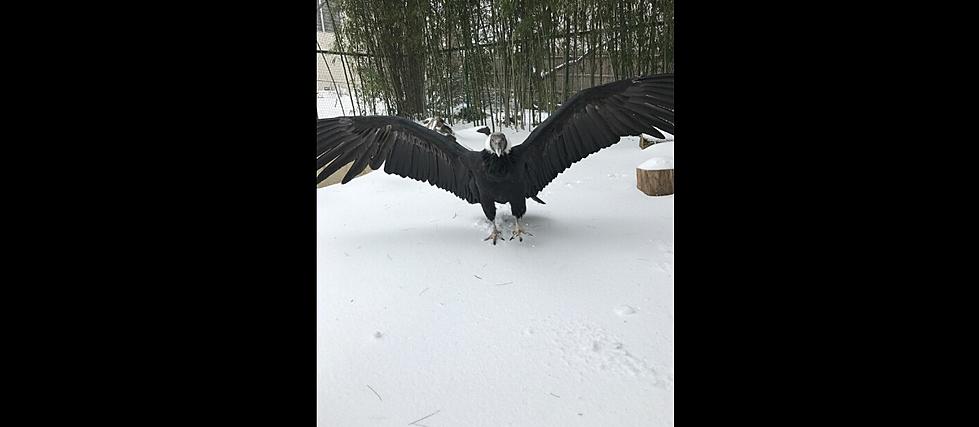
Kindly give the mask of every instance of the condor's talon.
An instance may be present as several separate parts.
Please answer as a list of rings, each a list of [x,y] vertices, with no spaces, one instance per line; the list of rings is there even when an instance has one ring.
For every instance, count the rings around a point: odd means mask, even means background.
[[[525,230],[520,226],[519,221],[516,221],[514,229],[512,233],[512,237],[508,240],[513,240],[513,238],[518,238],[521,243],[523,239],[521,235],[526,234],[532,236],[533,236],[533,234]]]
[[[506,240],[501,238],[500,237],[500,230],[495,228],[494,229],[490,235],[486,237],[483,241],[486,241],[492,239],[493,241],[493,245],[496,245],[498,239],[499,240]]]
[[[513,240],[514,238],[518,238],[521,243],[523,240],[522,234],[526,234],[532,236],[534,235],[530,233],[523,230],[519,230],[521,231],[514,231],[512,237],[508,240]]]

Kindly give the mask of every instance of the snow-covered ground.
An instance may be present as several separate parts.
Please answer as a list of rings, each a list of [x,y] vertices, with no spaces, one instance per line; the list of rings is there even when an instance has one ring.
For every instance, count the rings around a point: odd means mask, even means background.
[[[318,189],[318,424],[322,426],[404,426],[414,422],[421,426],[672,426],[674,422],[674,293],[673,266],[674,196],[648,197],[636,188],[636,166],[655,156],[673,157],[673,142],[661,143],[641,151],[634,136],[579,162],[559,176],[539,195],[548,205],[529,202],[524,225],[534,236],[493,245],[483,240],[491,228],[481,209],[431,185],[375,171],[348,183]],[[458,140],[470,148],[481,150],[485,136],[463,126],[455,126]],[[508,205],[498,205],[497,221],[508,238],[514,222]],[[530,131],[505,131],[511,142],[521,142]]]
[[[348,115],[355,115],[355,109],[350,102],[351,100],[347,91],[343,90],[339,94],[332,90],[327,91],[317,91],[317,111],[319,118],[324,118]],[[383,105],[378,105],[381,111],[383,111]],[[383,115],[383,112],[378,113]]]

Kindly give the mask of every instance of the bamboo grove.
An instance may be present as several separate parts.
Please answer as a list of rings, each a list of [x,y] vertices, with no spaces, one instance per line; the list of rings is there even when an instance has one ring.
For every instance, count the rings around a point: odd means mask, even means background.
[[[554,110],[562,101],[581,89],[628,77],[673,71],[673,0],[331,0],[320,7],[326,10],[336,35],[335,46],[321,46],[321,53],[334,54],[355,84],[347,88],[346,96],[357,114],[385,114],[376,110],[379,103],[389,113],[415,119],[439,115],[451,122],[471,121],[494,128],[503,126],[524,128],[540,122],[543,113]]]

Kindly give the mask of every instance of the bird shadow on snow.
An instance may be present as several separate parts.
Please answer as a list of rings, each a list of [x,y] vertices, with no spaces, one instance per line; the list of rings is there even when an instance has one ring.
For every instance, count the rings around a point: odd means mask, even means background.
[[[520,220],[524,229],[532,233],[539,231],[545,231],[553,227],[555,223],[554,219],[549,216],[537,214],[533,214],[527,213]],[[515,222],[515,217],[509,213],[501,213],[498,211],[496,219],[496,223],[499,228],[504,231],[512,230]],[[477,217],[473,217],[476,221],[480,221],[488,233],[491,229],[491,223],[484,217],[481,216]]]

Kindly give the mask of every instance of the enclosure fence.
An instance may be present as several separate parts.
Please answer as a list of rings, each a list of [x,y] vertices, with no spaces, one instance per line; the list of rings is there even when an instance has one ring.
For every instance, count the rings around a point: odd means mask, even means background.
[[[317,92],[327,93],[345,115],[392,114],[414,119],[440,115],[450,123],[469,122],[494,128],[505,126],[521,128],[535,124],[566,99],[582,89],[630,77],[673,71],[673,0],[613,0],[595,1],[573,0],[319,0],[317,12]]]

